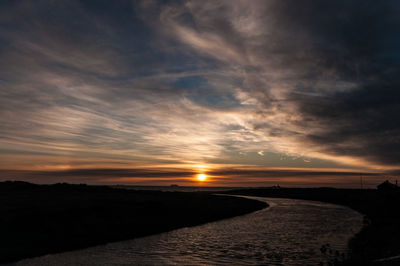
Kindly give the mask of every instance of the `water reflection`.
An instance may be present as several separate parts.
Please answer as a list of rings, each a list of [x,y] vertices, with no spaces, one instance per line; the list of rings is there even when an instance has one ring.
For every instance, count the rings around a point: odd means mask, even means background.
[[[184,228],[165,233],[133,240],[109,244],[77,251],[45,256],[29,260],[21,261],[16,265],[206,265],[224,265],[228,264],[241,265],[317,265],[321,262],[326,262],[336,256],[334,251],[331,255],[330,250],[337,251],[337,255],[347,252],[347,240],[362,228],[362,216],[353,210],[340,206],[317,202],[287,199],[248,197],[268,202],[270,207],[247,215],[206,224],[200,226]]]

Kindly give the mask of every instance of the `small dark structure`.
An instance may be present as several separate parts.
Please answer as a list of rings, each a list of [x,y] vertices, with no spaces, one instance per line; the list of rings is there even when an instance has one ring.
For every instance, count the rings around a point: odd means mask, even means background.
[[[398,184],[397,186],[397,181],[396,179],[396,184],[394,184],[390,182],[387,180],[377,186],[377,189],[380,190],[384,191],[391,190],[395,190],[399,189]]]

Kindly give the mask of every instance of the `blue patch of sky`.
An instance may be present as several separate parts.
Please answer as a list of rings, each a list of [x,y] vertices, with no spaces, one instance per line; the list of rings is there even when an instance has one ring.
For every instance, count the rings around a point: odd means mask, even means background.
[[[192,101],[202,106],[213,108],[222,109],[233,107],[237,107],[238,103],[237,99],[229,92],[219,91],[214,88],[207,83],[206,79],[200,76],[192,76],[180,78],[175,81],[170,85],[173,87],[182,90],[186,91],[186,97]]]
[[[194,89],[199,88],[204,86],[205,81],[203,77],[195,76],[189,76],[191,77],[186,77],[180,78],[175,81],[171,84],[173,87],[180,88]]]

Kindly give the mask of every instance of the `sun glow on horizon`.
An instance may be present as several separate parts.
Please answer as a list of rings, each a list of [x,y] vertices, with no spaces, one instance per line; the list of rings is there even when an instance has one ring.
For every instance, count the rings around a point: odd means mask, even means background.
[[[196,180],[203,182],[207,180],[207,175],[205,174],[197,174],[196,178],[198,179]]]

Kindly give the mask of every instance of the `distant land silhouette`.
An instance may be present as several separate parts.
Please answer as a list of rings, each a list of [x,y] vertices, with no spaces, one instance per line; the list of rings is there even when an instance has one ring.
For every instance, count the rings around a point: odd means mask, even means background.
[[[101,186],[75,185],[67,184],[39,185],[23,182],[8,182],[0,182],[0,263],[10,262],[30,257],[83,248],[114,241],[125,240],[158,233],[182,227],[191,226],[248,213],[267,207],[267,203],[243,198],[212,195],[208,193],[196,192],[172,192],[128,190]]]

